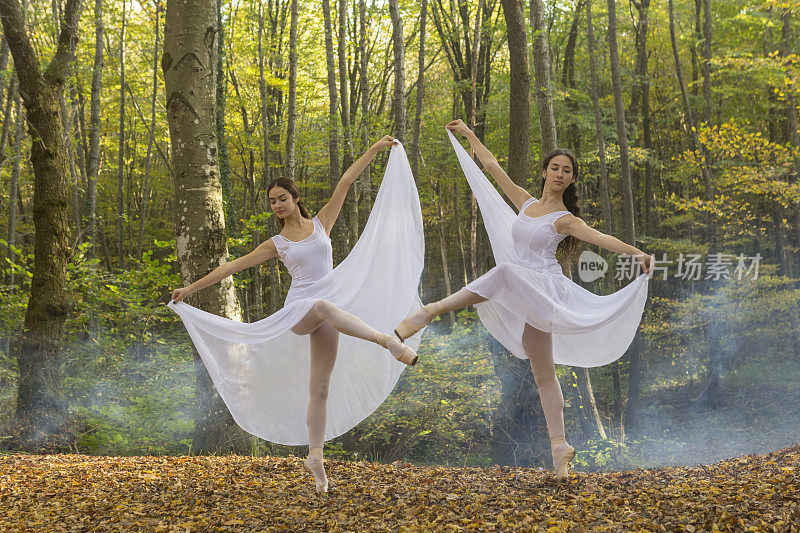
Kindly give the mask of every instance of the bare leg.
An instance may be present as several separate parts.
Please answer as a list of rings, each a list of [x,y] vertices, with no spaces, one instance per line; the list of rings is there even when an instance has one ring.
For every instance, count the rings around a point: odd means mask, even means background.
[[[552,334],[541,331],[526,323],[523,334],[522,344],[530,363],[539,392],[551,443],[551,450],[557,477],[566,477],[574,449],[566,443],[563,412],[564,403],[562,390],[555,372],[552,343]]]
[[[295,334],[305,334],[318,328],[321,324],[326,323],[339,332],[354,337],[377,343],[389,350],[394,357],[408,363],[411,358],[416,358],[416,354],[410,349],[393,337],[383,334],[370,326],[357,317],[340,309],[336,305],[324,300],[319,300],[307,314],[292,330]]]
[[[315,478],[317,492],[326,492],[328,483],[323,464],[322,452],[327,414],[327,401],[330,379],[336,359],[338,343],[338,332],[328,324],[322,324],[314,331],[310,333],[310,351],[309,400],[307,414],[307,424],[309,435],[309,455],[305,462],[305,466]]]

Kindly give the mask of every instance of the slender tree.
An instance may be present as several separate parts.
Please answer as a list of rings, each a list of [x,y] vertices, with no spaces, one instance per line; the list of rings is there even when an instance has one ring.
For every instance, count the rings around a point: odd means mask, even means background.
[[[370,145],[370,113],[369,109],[370,95],[368,76],[368,58],[366,14],[366,0],[359,0],[359,52],[360,66],[359,70],[361,93],[361,134],[362,150],[365,151]],[[364,194],[364,205],[368,206],[372,204],[372,187],[371,180],[370,165],[367,165],[362,175],[362,184],[361,188]],[[423,0],[426,4],[427,0]]]
[[[544,154],[556,148],[558,144],[552,99],[552,92],[550,78],[550,60],[547,29],[545,25],[543,6],[541,0],[530,0],[530,11],[531,23],[534,32],[533,47],[534,68],[536,83],[536,96],[541,134]]]
[[[156,9],[152,79],[150,131],[148,137],[148,145],[145,160],[145,173],[140,211],[139,226],[139,232],[137,248],[137,256],[141,261],[143,250],[143,244],[145,224],[147,216],[147,209],[150,192],[150,180],[153,146],[155,140],[156,118],[156,107],[158,88],[158,61],[160,45],[160,13],[162,9],[161,2],[157,0],[155,7]],[[217,79],[217,98],[219,103],[219,76]],[[218,135],[220,130],[219,125],[220,115],[218,112],[217,119]],[[224,121],[221,129],[224,136]],[[217,67],[221,67],[221,63]]]
[[[427,11],[428,0],[422,0],[420,8],[420,35],[418,61],[418,76],[416,90],[416,106],[413,130],[413,137],[411,149],[411,162],[412,172],[415,178],[419,180],[418,168],[420,153],[420,149],[419,145],[421,132],[422,114],[422,109],[424,97],[425,52],[426,35]]]
[[[91,252],[96,258],[97,212],[97,181],[99,172],[100,152],[100,95],[104,60],[103,49],[103,0],[95,0],[94,11],[95,33],[95,47],[90,100],[90,118],[89,147],[87,167],[87,206],[89,222],[87,232],[87,239],[91,244]]]
[[[394,124],[393,128],[396,139],[405,142],[406,117],[405,94],[405,47],[403,29],[403,22],[399,10],[398,0],[389,0],[389,7],[392,24],[392,38],[394,81],[394,89],[392,101],[392,115],[394,118]]]
[[[297,77],[297,37],[298,15],[298,0],[291,0],[291,13],[289,47],[289,92],[288,97],[287,120],[286,149],[286,176],[294,180],[296,163],[295,156],[295,141],[296,119],[297,112],[296,107]]]
[[[125,105],[126,101],[125,92],[125,52],[126,30],[126,0],[122,0],[122,19],[120,33],[119,53],[120,69],[120,82],[119,103],[120,107],[119,122],[118,155],[117,182],[117,242],[118,266],[121,270],[125,268],[124,231],[124,162],[125,140]]]
[[[223,199],[225,210],[226,226],[229,232],[235,232],[237,223],[236,207],[234,202],[230,176],[231,172],[228,151],[226,128],[227,82],[226,40],[226,28],[223,22],[222,9],[223,0],[217,0],[216,5],[217,26],[219,30],[218,35],[218,47],[216,77],[216,124],[218,144],[218,156],[220,168],[220,180],[223,193]],[[158,11],[160,4],[160,0],[156,0],[157,20],[158,24]],[[155,77],[153,87],[156,88]],[[155,88],[154,93],[153,101],[155,101]],[[158,41],[156,41],[156,49],[158,46]]]

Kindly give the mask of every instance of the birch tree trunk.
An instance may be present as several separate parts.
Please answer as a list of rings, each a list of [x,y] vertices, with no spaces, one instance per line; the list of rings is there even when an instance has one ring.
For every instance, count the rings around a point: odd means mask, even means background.
[[[173,187],[177,208],[175,214],[177,252],[183,284],[189,284],[227,261],[228,256],[222,195],[219,174],[215,118],[217,51],[217,22],[215,0],[196,1],[190,10],[179,0],[168,0],[166,10],[164,49],[162,61],[167,99],[166,105],[172,150]],[[256,440],[237,426],[213,385],[203,364],[195,350],[195,372],[198,390],[198,406],[193,437],[193,450],[205,453],[235,452],[245,454],[253,453]],[[231,276],[218,284],[200,291],[189,298],[189,303],[212,313],[236,320],[241,320],[241,312]]]

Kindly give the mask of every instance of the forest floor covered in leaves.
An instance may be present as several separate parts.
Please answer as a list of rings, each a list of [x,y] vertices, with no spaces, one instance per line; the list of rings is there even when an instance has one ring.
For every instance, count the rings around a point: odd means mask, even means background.
[[[299,458],[259,458],[236,456],[97,457],[78,455],[0,455],[0,528],[5,531],[269,531],[466,530],[619,531],[642,530],[669,531],[800,531],[800,445],[764,455],[741,457],[706,466],[661,468],[609,473],[573,473],[568,481],[557,482],[550,472],[518,468],[452,468],[359,462],[329,461],[330,493],[317,496]]]

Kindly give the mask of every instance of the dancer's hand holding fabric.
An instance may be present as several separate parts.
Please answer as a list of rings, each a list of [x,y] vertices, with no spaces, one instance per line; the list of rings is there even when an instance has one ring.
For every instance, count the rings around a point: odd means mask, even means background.
[[[318,213],[317,217],[322,223],[327,233],[329,234],[340,212],[350,186],[369,164],[378,152],[394,145],[398,142],[393,137],[386,135],[374,144],[356,161],[345,171],[337,185],[328,203],[323,206]]]
[[[454,132],[460,133],[465,136],[471,131],[464,122],[460,119],[456,119],[447,124],[446,128]]]
[[[173,291],[171,298],[172,302],[178,302],[182,301],[182,300],[195,292],[190,285],[186,287],[178,288]]]

